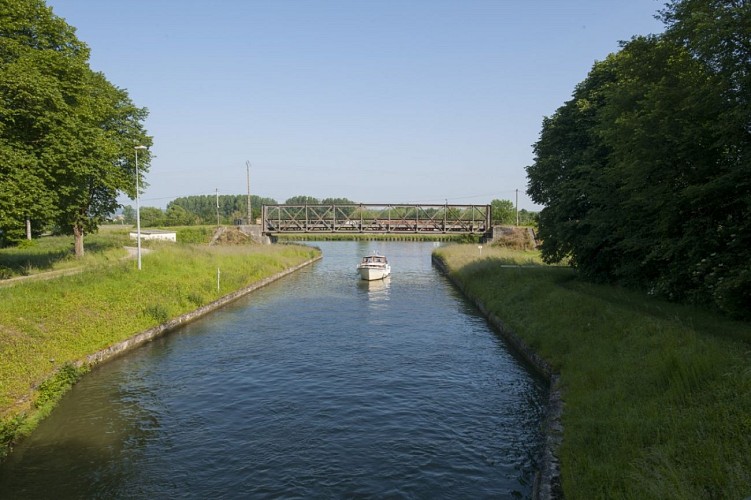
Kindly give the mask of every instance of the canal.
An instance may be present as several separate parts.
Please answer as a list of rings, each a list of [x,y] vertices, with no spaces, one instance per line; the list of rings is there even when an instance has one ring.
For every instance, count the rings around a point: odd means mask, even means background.
[[[471,305],[463,299],[429,261],[435,243],[395,242],[316,242],[325,255],[321,261],[120,358],[94,369],[66,395],[55,410],[0,466],[0,497],[7,498],[169,498],[353,498],[500,498],[529,497],[543,439],[541,427],[547,393],[545,382],[529,371]],[[360,282],[354,269],[361,256],[376,250],[389,256],[393,274],[387,281]]]

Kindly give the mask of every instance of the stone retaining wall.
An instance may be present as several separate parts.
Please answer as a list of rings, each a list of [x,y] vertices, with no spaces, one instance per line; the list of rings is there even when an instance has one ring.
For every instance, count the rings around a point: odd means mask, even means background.
[[[321,259],[321,255],[286,270],[222,297],[215,301],[201,307],[192,312],[186,313],[158,326],[149,329],[88,356],[82,360],[75,363],[79,367],[83,365],[93,366],[137,347],[182,325],[186,324],[234,301],[283,277],[288,275]]]

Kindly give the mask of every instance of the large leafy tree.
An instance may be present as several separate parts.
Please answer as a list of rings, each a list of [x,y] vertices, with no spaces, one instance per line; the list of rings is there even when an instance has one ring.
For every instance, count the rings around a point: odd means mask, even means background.
[[[59,128],[63,116],[61,110],[67,106],[63,82],[67,78],[72,61],[86,60],[88,49],[76,39],[73,30],[38,2],[0,0],[0,115],[0,171],[2,175],[0,185],[0,225],[6,238],[16,239],[21,235],[25,219],[32,219],[36,225],[51,219],[57,206],[55,193],[48,188],[51,177],[40,156],[47,141]]]
[[[60,200],[57,221],[59,227],[71,229],[75,237],[77,255],[83,255],[83,235],[95,230],[105,217],[114,212],[118,205],[116,200],[118,192],[122,191],[135,196],[134,145],[143,142],[149,142],[140,125],[146,115],[146,111],[133,105],[125,92],[109,83],[101,73],[84,71],[80,83],[80,91],[75,105],[71,110],[67,124],[43,155],[51,157],[47,162],[53,166],[53,180],[52,185]],[[139,174],[148,169],[148,155],[142,153],[139,157]]]
[[[45,180],[46,176],[37,159],[32,155],[13,148],[6,140],[0,139],[0,157],[2,161],[0,166],[0,228],[3,232],[3,240],[14,241],[22,239],[25,234],[25,221],[29,221],[34,233],[40,232],[45,221],[49,221],[54,216],[55,208],[53,196],[49,193]]]
[[[694,57],[705,65],[710,72],[720,78],[722,82],[720,89],[736,111],[736,118],[745,124],[747,133],[751,124],[751,3],[747,0],[671,0],[661,12],[661,16],[667,27],[666,37],[687,48]]]
[[[667,29],[665,36],[687,49],[692,56],[703,65],[712,77],[716,90],[721,97],[718,107],[717,120],[713,122],[716,155],[714,167],[717,171],[710,181],[693,193],[694,199],[705,207],[705,219],[713,231],[712,240],[717,248],[696,265],[694,270],[697,287],[724,309],[731,311],[745,311],[745,317],[751,317],[751,202],[751,3],[747,0],[672,0],[661,13]]]
[[[541,136],[535,147],[535,163],[528,167],[530,197],[546,206],[540,214],[540,234],[543,239],[543,256],[550,262],[568,257],[587,277],[641,287],[673,299],[712,304],[736,316],[747,317],[751,314],[751,174],[751,120],[748,113],[751,27],[750,3],[690,0],[670,4],[663,14],[669,29],[663,36],[634,38],[604,62],[598,63],[574,92],[574,98],[544,121]]]
[[[567,258],[590,277],[601,277],[603,273],[618,257],[614,248],[618,235],[610,233],[596,221],[609,220],[613,200],[609,187],[605,185],[604,176],[609,150],[594,131],[598,113],[604,104],[603,89],[613,80],[612,57],[607,61],[596,64],[586,80],[578,85],[571,100],[567,102],[551,116],[544,119],[540,140],[534,145],[535,163],[527,168],[528,180],[528,193],[534,201],[545,206],[539,215],[539,236],[543,242],[541,248],[543,258],[550,263]]]
[[[619,54],[616,83],[606,90],[607,104],[603,109],[596,130],[611,149],[608,168],[616,178],[610,179],[619,199],[614,226],[622,229],[623,239],[619,249],[625,257],[619,267],[612,269],[612,274],[619,282],[647,287],[672,298],[683,299],[695,293],[693,273],[696,264],[711,254],[723,249],[717,231],[721,209],[711,193],[717,179],[724,175],[727,165],[723,160],[722,134],[720,128],[724,106],[717,79],[683,47],[663,38],[638,38],[629,43]]]
[[[89,48],[75,36],[75,30],[52,12],[42,0],[0,0],[0,150],[3,154],[0,188],[0,226],[5,234],[16,234],[26,218],[32,219],[36,225],[56,223],[60,229],[76,236],[76,256],[84,255],[83,236],[87,232],[95,230],[102,217],[115,210],[118,191],[135,195],[134,144],[151,144],[142,126],[146,111],[133,105],[125,92],[109,83],[102,74],[92,71],[88,64]],[[142,155],[139,171],[146,172],[149,166],[148,156]]]

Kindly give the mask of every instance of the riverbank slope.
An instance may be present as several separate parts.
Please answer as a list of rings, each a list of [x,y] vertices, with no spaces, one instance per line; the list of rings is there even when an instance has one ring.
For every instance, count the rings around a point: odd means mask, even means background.
[[[292,245],[214,247],[179,245],[163,247],[143,259],[143,271],[137,271],[134,262],[124,262],[92,268],[78,274],[47,281],[21,283],[0,289],[0,458],[14,440],[30,431],[39,419],[47,414],[60,396],[96,359],[87,357],[104,351],[142,332],[154,329],[188,313],[222,304],[220,299],[279,275],[301,264],[320,258],[320,253],[316,248]]]
[[[707,312],[658,301],[637,293],[581,282],[572,269],[531,265],[517,266],[523,262],[498,249],[471,245],[451,245],[436,250],[435,255],[468,296],[482,304],[488,313],[503,319],[503,327],[515,333],[559,375],[558,384],[563,396],[563,440],[557,452],[565,498],[744,498],[751,494],[751,343],[751,324],[728,320]]]

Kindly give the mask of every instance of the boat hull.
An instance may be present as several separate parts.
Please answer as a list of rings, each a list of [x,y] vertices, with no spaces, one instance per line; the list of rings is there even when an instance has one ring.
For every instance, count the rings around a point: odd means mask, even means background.
[[[390,269],[389,265],[384,267],[359,267],[358,271],[362,279],[365,280],[370,281],[383,279],[390,275]]]

